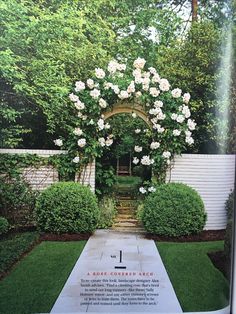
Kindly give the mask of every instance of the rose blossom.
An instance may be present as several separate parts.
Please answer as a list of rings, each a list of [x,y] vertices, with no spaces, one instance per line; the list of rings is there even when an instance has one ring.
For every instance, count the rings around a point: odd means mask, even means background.
[[[88,87],[91,89],[93,89],[95,85],[93,80],[92,79],[88,79],[86,82]]]
[[[191,129],[191,131],[195,129],[196,125],[197,124],[193,121],[195,120],[188,119],[187,124],[190,131]]]
[[[152,187],[149,187],[148,189],[149,193],[150,191],[151,193],[156,191],[156,188]]]
[[[75,102],[79,101],[79,97],[76,95],[72,93],[70,94],[69,95],[69,99],[74,102]]]
[[[99,106],[102,108],[106,108],[107,106],[107,102],[102,98],[100,98],[99,101]]]
[[[119,92],[121,93],[118,95],[119,98],[123,100],[124,99],[128,98],[129,97],[129,93],[126,91],[123,90]]]
[[[138,57],[134,62],[133,65],[136,69],[143,69],[146,62],[147,61],[143,58]]]
[[[100,90],[99,90],[95,88],[96,89],[91,90],[90,92],[90,96],[95,99],[97,99],[100,95]]]
[[[80,158],[81,157],[77,156],[73,158],[75,159],[71,160],[75,163],[79,163],[80,159]]]
[[[171,153],[168,151],[164,151],[162,155],[164,158],[170,158],[171,157]]]
[[[182,90],[178,88],[174,89],[171,91],[172,96],[175,98],[179,98],[181,96]]]
[[[83,147],[86,145],[86,139],[84,138],[82,138],[77,141],[78,146]]]
[[[83,110],[85,107],[84,103],[79,100],[75,103],[75,106],[78,111],[79,110]]]
[[[146,155],[142,157],[141,162],[142,165],[150,165],[154,163],[154,160],[149,158],[151,157]]]
[[[142,147],[136,145],[134,148],[134,151],[137,152],[141,152],[142,151]]]
[[[55,145],[61,147],[63,145],[63,141],[61,139],[57,139],[55,140],[54,141]]]
[[[170,85],[167,79],[160,79],[160,82],[159,87],[161,91],[168,91],[170,89]]]
[[[148,192],[146,190],[144,187],[140,187],[139,189],[140,193],[144,194]]]
[[[150,95],[154,97],[155,97],[159,96],[160,92],[157,88],[153,87],[152,86],[149,90]]]
[[[95,71],[95,76],[99,79],[103,79],[105,77],[105,73],[103,69],[99,68],[96,68]]]
[[[179,136],[181,133],[181,131],[177,129],[173,130],[173,135],[175,136]]]
[[[191,97],[189,93],[185,93],[183,96],[183,102],[187,104],[188,104]]]
[[[73,132],[75,135],[81,136],[83,132],[79,127],[77,128],[75,128]]]
[[[101,146],[104,147],[106,145],[105,141],[106,143],[105,138],[101,137],[103,138],[99,138],[98,141]]]
[[[153,142],[150,144],[150,148],[153,150],[158,149],[160,147],[160,143],[158,142]]]
[[[80,91],[85,89],[85,83],[81,81],[77,81],[75,84],[76,88],[75,86],[75,91],[77,92],[81,92]]]
[[[139,162],[139,159],[136,157],[133,158],[133,162],[136,166]]]

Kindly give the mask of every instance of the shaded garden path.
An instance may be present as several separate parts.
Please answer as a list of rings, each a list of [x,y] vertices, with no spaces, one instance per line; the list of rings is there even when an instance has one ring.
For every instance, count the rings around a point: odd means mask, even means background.
[[[143,238],[141,234],[123,233],[107,230],[97,230],[87,243],[83,251],[51,311],[53,313],[92,312],[151,312],[155,313],[162,312],[169,313],[173,312],[178,313],[183,313],[180,305],[154,242],[154,241]]]

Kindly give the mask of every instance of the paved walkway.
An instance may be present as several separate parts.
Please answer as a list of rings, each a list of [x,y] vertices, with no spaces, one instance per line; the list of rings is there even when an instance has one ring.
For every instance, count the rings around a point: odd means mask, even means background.
[[[101,313],[126,312],[183,313],[173,288],[155,245],[154,241],[145,239],[142,235],[123,233],[107,230],[98,230],[88,241],[83,251],[51,311],[51,313],[77,313],[94,312]]]

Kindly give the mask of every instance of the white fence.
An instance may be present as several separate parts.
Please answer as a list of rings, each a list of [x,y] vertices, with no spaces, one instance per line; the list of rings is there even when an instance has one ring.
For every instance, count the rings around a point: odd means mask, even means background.
[[[184,154],[181,156],[176,157],[170,171],[167,174],[167,182],[180,182],[185,183],[197,190],[204,202],[208,217],[205,229],[208,230],[215,230],[224,229],[226,226],[226,220],[225,203],[229,194],[234,187],[235,159],[235,155],[212,155],[190,154]],[[46,167],[45,166],[38,169],[34,169],[28,168],[24,170],[24,175],[33,188],[41,190],[53,183],[58,181],[58,172],[50,166]],[[95,188],[95,161],[86,167],[82,172],[80,177],[76,176],[76,181],[83,183],[81,184],[89,185],[94,192]],[[64,153],[67,151],[53,150],[2,149],[0,149],[0,153],[23,154],[27,153],[36,154],[43,157],[47,157],[56,154]]]
[[[225,204],[229,194],[234,187],[235,159],[235,155],[212,155],[190,154],[184,154],[181,156],[176,157],[171,172],[168,172],[167,177],[167,181],[185,183],[197,190],[204,202],[208,217],[207,218],[207,222],[205,228],[207,230],[217,230],[226,228],[226,219]]]

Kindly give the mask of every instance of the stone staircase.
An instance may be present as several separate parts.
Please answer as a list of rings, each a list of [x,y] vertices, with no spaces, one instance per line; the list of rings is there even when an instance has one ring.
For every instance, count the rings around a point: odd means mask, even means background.
[[[111,229],[116,231],[125,232],[132,232],[143,233],[145,232],[143,228],[138,221],[135,216],[136,209],[137,205],[135,198],[131,195],[118,194],[116,198],[117,200],[117,211],[118,213],[116,217],[113,225]]]

